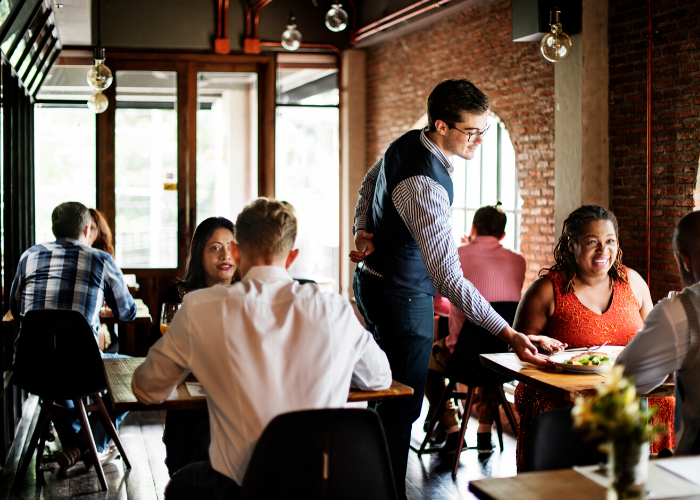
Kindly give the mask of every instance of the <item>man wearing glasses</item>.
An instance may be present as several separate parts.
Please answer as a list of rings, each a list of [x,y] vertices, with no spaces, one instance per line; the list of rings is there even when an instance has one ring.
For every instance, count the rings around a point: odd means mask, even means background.
[[[357,263],[353,286],[358,306],[366,325],[388,357],[394,379],[412,387],[415,395],[410,399],[383,402],[375,405],[385,428],[399,499],[405,498],[405,479],[412,424],[420,414],[434,330],[432,300],[437,291],[465,314],[469,321],[482,326],[512,345],[520,359],[544,366],[548,363],[527,338],[510,327],[463,275],[450,223],[451,205],[453,201],[452,166],[448,158],[455,155],[470,161],[487,130],[488,97],[467,79],[443,81],[433,90],[428,99],[428,128],[410,131],[392,143],[383,156],[370,170],[363,180],[355,213],[355,242],[357,250],[350,253],[351,260]],[[556,341],[547,339],[549,346],[557,351],[560,347]]]

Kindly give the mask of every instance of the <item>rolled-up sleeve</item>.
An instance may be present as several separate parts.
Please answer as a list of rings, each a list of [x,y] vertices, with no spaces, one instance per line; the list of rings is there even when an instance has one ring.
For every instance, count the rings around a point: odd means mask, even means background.
[[[383,161],[381,158],[368,172],[363,180],[359,191],[359,195],[355,210],[353,232],[360,230],[367,230],[367,219],[370,207],[373,199],[376,182]]]
[[[124,281],[122,273],[114,261],[111,256],[107,255],[105,259],[104,268],[105,277],[104,275],[105,290],[104,292],[105,300],[116,318],[123,321],[132,321],[136,316],[137,310],[137,306]]]

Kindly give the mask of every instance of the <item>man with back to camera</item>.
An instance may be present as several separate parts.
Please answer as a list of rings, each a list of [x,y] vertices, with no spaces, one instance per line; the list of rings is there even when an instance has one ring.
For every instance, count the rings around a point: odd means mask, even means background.
[[[391,384],[391,372],[386,356],[358,320],[351,305],[337,294],[322,293],[317,285],[299,285],[286,272],[300,251],[293,249],[297,223],[290,206],[274,200],[259,199],[244,208],[236,221],[232,255],[242,280],[230,286],[217,286],[188,293],[167,334],[151,348],[145,361],[133,374],[132,389],[139,401],[150,404],[162,402],[191,370],[206,391],[211,427],[210,460],[189,465],[174,474],[165,491],[167,500],[237,498],[254,446],[267,425],[276,415],[297,410],[346,406],[350,384],[368,390],[387,389]]]
[[[52,232],[56,238],[55,242],[34,245],[21,256],[10,294],[10,309],[14,317],[19,319],[20,325],[25,314],[34,309],[67,309],[81,312],[92,328],[98,344],[99,314],[104,299],[118,320],[131,321],[136,317],[137,307],[127,288],[120,270],[109,253],[89,246],[91,218],[88,208],[78,202],[68,202],[58,205],[52,212]],[[62,451],[56,453],[56,459],[63,470],[69,468],[82,458],[88,466],[93,458],[88,454],[88,446],[82,438],[79,420],[55,416],[53,421],[63,447]],[[103,460],[111,458],[116,454],[116,447],[107,448],[111,440],[98,415],[95,411],[89,419],[96,447]],[[127,413],[115,413],[106,397],[105,405],[116,428]],[[73,401],[55,401],[60,405],[73,408]],[[116,357],[120,355],[100,352],[103,358]]]
[[[526,271],[526,263],[523,256],[504,247],[500,243],[506,235],[507,216],[498,206],[500,202],[495,206],[485,206],[477,210],[474,216],[468,244],[458,247],[458,255],[463,274],[489,302],[519,302]],[[455,306],[451,306],[449,321],[449,336],[434,343],[431,352],[425,394],[433,409],[439,402],[445,387],[445,379],[438,374],[444,372],[455,347],[466,318],[465,314]],[[493,450],[491,439],[491,433],[494,417],[490,404],[479,403],[474,407],[479,417],[479,426],[477,436],[477,449],[480,454],[490,454]],[[454,451],[458,440],[459,423],[457,409],[449,399],[445,407],[439,410],[439,419],[447,433],[447,442],[442,450],[448,453]],[[482,394],[492,393],[490,389],[477,388],[477,393]]]
[[[383,156],[369,171],[363,180],[355,213],[355,242],[357,250],[350,253],[351,260],[357,263],[353,285],[358,307],[365,320],[365,324],[389,358],[393,378],[414,388],[414,396],[406,400],[381,402],[376,407],[386,431],[399,498],[405,498],[405,478],[412,423],[419,417],[433,338],[433,318],[432,299],[438,292],[466,314],[469,320],[484,327],[510,344],[521,359],[542,366],[550,366],[546,357],[539,354],[528,338],[512,329],[491,307],[468,280],[463,277],[450,224],[450,208],[453,200],[452,167],[448,157],[456,155],[467,160],[472,159],[487,130],[488,97],[467,79],[444,81],[435,87],[428,99],[428,128],[410,131],[392,143]],[[562,343],[545,337],[542,342],[548,349],[559,350]]]
[[[696,211],[684,216],[675,228],[673,239],[673,248],[679,271],[686,288],[674,297],[661,300],[648,315],[643,328],[618,357],[617,362],[625,366],[624,375],[634,377],[637,389],[642,393],[648,393],[662,383],[675,372],[676,386],[676,412],[675,423],[677,446],[676,455],[700,455],[700,212]]]

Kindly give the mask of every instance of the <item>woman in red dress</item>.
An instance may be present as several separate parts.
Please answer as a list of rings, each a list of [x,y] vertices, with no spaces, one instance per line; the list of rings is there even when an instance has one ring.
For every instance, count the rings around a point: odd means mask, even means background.
[[[611,212],[600,206],[586,205],[572,212],[564,223],[561,235],[554,252],[556,264],[530,286],[520,303],[513,328],[527,335],[546,335],[567,344],[569,348],[588,347],[605,344],[625,346],[636,334],[653,306],[648,286],[637,272],[621,265],[622,252],[618,245],[618,228],[616,218]],[[573,405],[520,383],[515,392],[516,408],[520,416],[517,457],[519,471],[525,466],[523,459],[527,456],[535,416],[544,411]],[[649,398],[649,404],[659,409],[653,420],[665,423],[670,432],[652,445],[652,452],[675,446],[673,423],[675,398]]]

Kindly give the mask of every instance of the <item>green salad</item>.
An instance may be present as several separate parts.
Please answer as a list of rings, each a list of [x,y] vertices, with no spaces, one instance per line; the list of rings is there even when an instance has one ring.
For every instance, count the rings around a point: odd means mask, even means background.
[[[595,365],[612,364],[611,359],[606,355],[602,354],[592,354],[590,355],[586,354],[579,355],[565,361],[565,364],[580,365]]]

